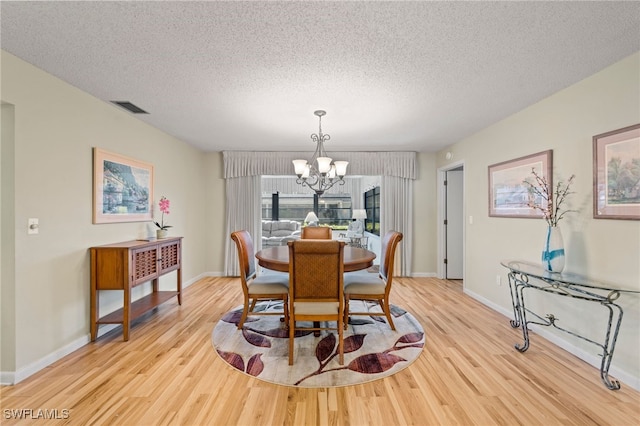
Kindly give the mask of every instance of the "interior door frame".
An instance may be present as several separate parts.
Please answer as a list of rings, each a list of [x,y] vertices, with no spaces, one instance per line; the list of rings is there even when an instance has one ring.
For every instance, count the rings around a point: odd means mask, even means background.
[[[466,270],[466,193],[466,175],[464,172],[464,161],[460,160],[437,169],[437,236],[438,245],[437,250],[437,278],[441,279],[445,278],[444,260],[446,255],[445,227],[444,222],[446,215],[446,191],[444,183],[447,171],[462,167],[463,171],[463,228],[462,232],[463,238],[462,244],[463,256],[463,285],[464,285]]]

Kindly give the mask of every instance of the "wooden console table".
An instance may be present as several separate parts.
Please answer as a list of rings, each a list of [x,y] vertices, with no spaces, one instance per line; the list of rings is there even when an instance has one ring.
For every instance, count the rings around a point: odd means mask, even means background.
[[[528,349],[530,343],[528,329],[528,324],[535,324],[543,326],[550,326],[588,342],[598,346],[602,352],[601,356],[600,375],[603,382],[609,389],[616,390],[620,388],[619,382],[610,378],[608,372],[610,367],[623,314],[622,308],[614,302],[623,294],[640,293],[640,291],[626,290],[610,287],[592,279],[577,274],[548,272],[540,265],[523,261],[504,261],[500,264],[510,270],[508,275],[514,314],[514,319],[510,323],[513,328],[521,328],[523,335],[523,345],[516,344],[515,348],[522,353]],[[573,331],[560,327],[555,323],[560,319],[553,314],[548,314],[544,317],[525,307],[525,289],[531,289],[547,293],[600,304],[608,309],[608,323],[603,343],[594,341]],[[531,314],[534,318],[530,320],[526,314]]]
[[[175,296],[177,296],[180,305],[182,288],[181,275],[181,244],[182,236],[151,241],[145,241],[135,240],[100,246],[90,248],[91,262],[90,326],[91,340],[95,341],[97,337],[98,325],[103,324],[122,324],[124,341],[128,341],[131,322],[145,313]],[[123,308],[102,317],[99,316],[99,295],[101,290],[123,290]],[[158,284],[158,277],[173,271],[177,271],[177,282],[176,291],[159,291]],[[152,281],[153,293],[133,302],[131,300],[131,289],[148,281]]]

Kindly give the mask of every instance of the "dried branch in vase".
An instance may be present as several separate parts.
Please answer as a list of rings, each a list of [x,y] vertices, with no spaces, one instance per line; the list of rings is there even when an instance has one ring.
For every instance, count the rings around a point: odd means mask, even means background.
[[[569,212],[575,212],[576,210],[566,209],[564,205],[568,196],[574,193],[569,190],[576,175],[571,175],[565,184],[561,181],[558,182],[553,190],[550,186],[545,176],[541,176],[532,168],[532,178],[525,179],[523,182],[527,187],[529,194],[529,202],[526,204],[531,208],[540,211],[549,226],[553,227],[557,226],[559,221]]]

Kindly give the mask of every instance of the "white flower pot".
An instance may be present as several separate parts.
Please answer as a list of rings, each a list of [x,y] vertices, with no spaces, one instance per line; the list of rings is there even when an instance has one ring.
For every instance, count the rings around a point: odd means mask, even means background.
[[[546,269],[552,272],[562,272],[565,265],[565,255],[563,239],[561,231],[558,227],[549,226],[548,228],[542,253],[542,266]]]
[[[157,239],[159,239],[166,238],[169,231],[165,230],[158,229],[157,231],[156,229]]]

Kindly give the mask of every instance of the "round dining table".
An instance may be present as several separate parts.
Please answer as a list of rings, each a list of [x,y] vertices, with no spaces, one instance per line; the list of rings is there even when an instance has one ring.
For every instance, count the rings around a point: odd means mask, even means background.
[[[264,248],[256,253],[259,265],[267,269],[283,272],[289,272],[289,248],[287,244],[282,246],[277,246]],[[344,246],[344,272],[351,272],[366,269],[372,266],[375,258],[376,254],[366,249],[348,246]]]

